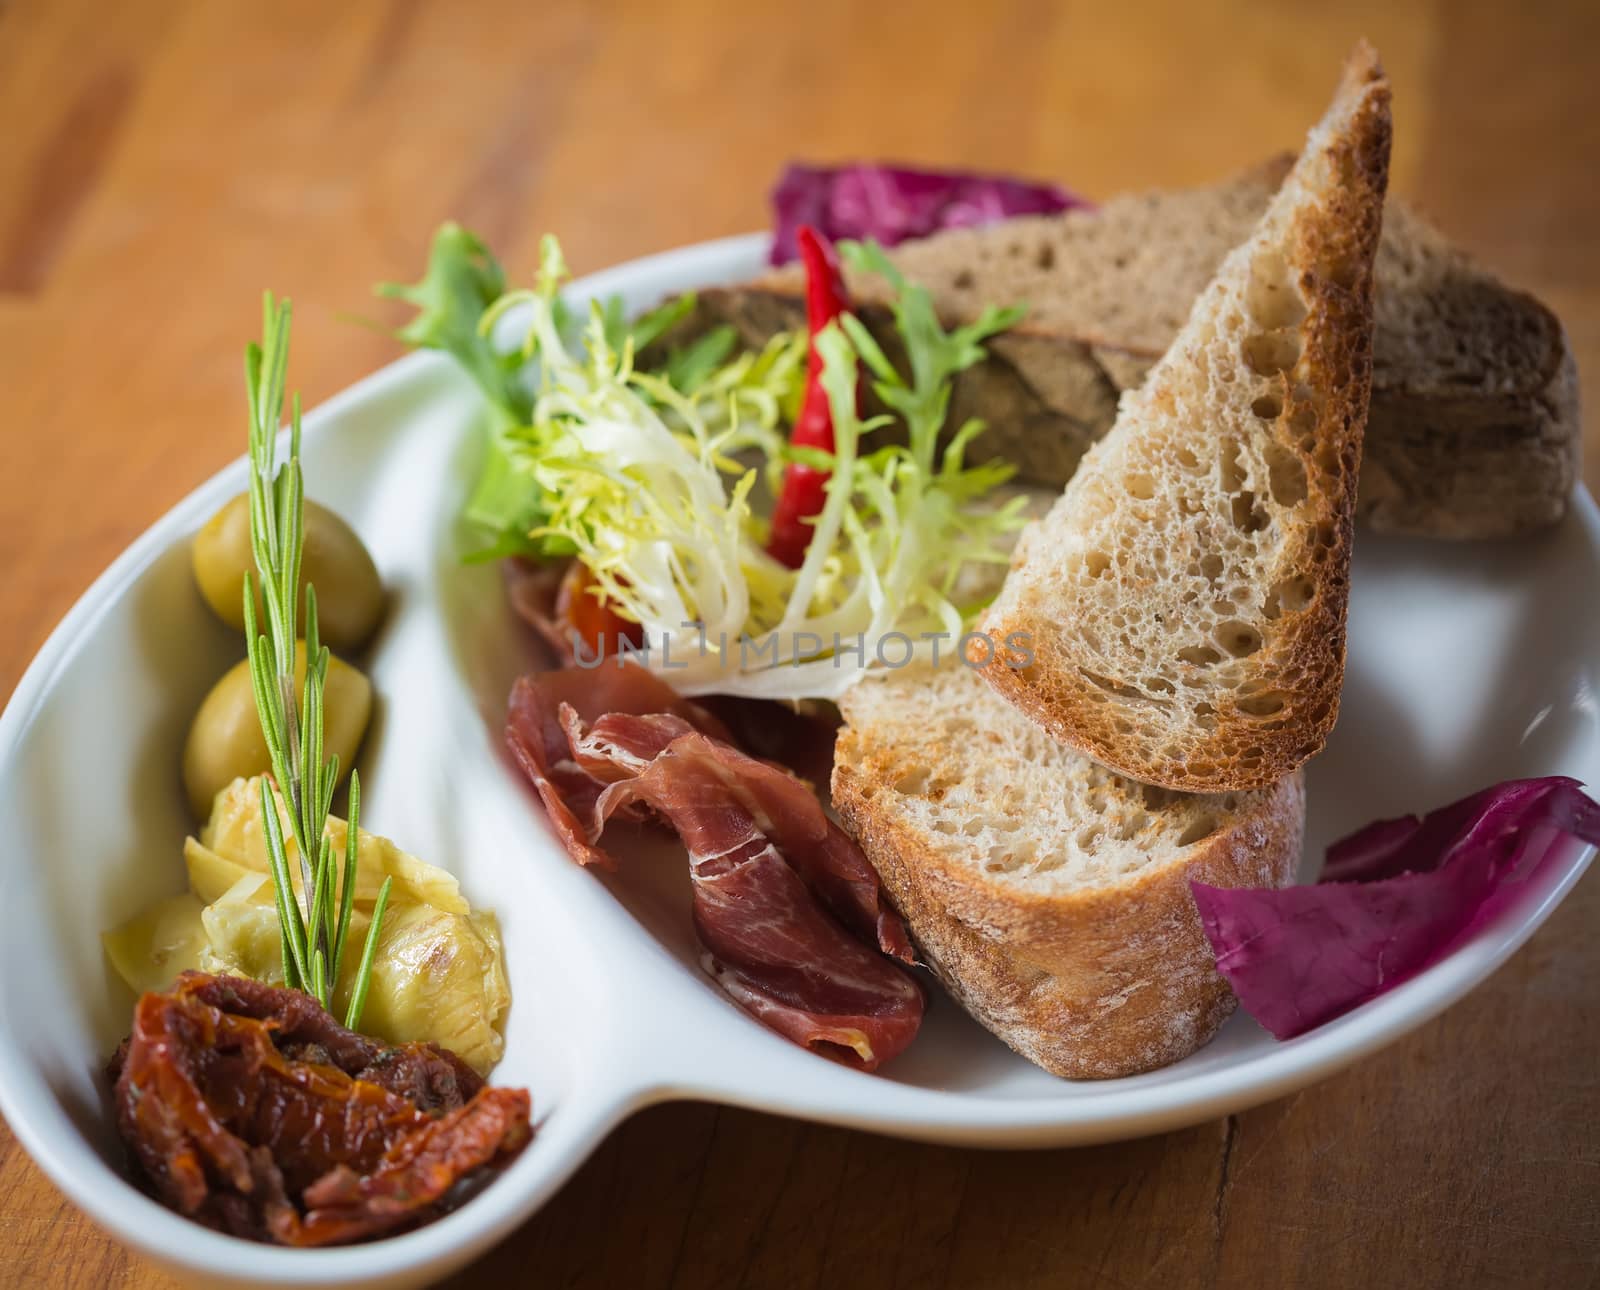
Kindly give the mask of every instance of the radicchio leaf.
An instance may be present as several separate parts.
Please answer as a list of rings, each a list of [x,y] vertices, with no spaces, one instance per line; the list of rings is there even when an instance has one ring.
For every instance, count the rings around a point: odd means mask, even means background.
[[[777,266],[797,257],[796,233],[801,224],[811,224],[832,239],[873,240],[887,247],[948,228],[979,226],[1024,214],[1049,214],[1089,204],[1057,186],[977,173],[913,169],[900,166],[856,163],[833,167],[790,164],[771,195],[776,223],[770,261]]]
[[[1246,1011],[1280,1040],[1295,1037],[1388,991],[1444,955],[1472,927],[1499,910],[1565,836],[1600,846],[1600,806],[1582,792],[1579,782],[1562,776],[1504,782],[1424,816],[1376,822],[1330,846],[1319,883],[1282,889],[1221,889],[1198,883],[1190,884],[1220,973],[1230,982]]]

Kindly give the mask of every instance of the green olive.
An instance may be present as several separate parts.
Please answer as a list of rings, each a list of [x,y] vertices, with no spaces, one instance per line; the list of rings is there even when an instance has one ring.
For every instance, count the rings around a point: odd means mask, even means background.
[[[304,504],[304,540],[297,618],[304,622],[304,586],[308,581],[315,586],[320,638],[334,650],[354,652],[370,637],[382,616],[384,595],[375,564],[354,531],[337,514],[307,499]],[[241,494],[222,507],[196,535],[192,548],[193,571],[205,600],[222,620],[237,629],[243,629],[243,589],[246,570],[254,572],[248,494]],[[264,624],[258,587],[257,594],[258,622]]]
[[[255,776],[269,771],[269,754],[260,728],[248,660],[230,669],[204,699],[190,729],[183,757],[183,780],[196,818],[207,819],[216,794],[238,777]],[[372,703],[371,682],[358,670],[330,656],[324,692],[325,724],[324,756],[338,755],[341,779],[348,774],[368,724]],[[304,642],[296,647],[296,687],[303,686],[306,666]]]

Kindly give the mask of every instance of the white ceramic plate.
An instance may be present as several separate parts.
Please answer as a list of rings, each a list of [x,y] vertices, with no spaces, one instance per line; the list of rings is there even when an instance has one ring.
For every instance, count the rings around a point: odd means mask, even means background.
[[[180,1276],[212,1285],[420,1284],[466,1261],[534,1212],[622,1117],[651,1102],[700,1098],[924,1139],[1004,1147],[1089,1143],[1168,1130],[1260,1103],[1327,1075],[1424,1022],[1483,980],[1536,929],[1579,877],[1592,852],[1573,848],[1454,956],[1379,1000],[1292,1043],[1279,1044],[1241,1015],[1201,1052],[1158,1073],[1103,1083],[1058,1082],[1014,1055],[939,994],[914,1047],[879,1077],[852,1072],[790,1046],[737,1011],[696,968],[684,864],[668,855],[635,857],[622,877],[605,881],[574,866],[554,842],[535,800],[499,754],[504,696],[529,659],[527,638],[506,612],[496,571],[458,562],[466,540],[454,520],[478,453],[474,393],[442,358],[407,358],[343,394],[307,418],[306,462],[311,493],[346,516],[376,556],[394,604],[369,660],[380,703],[362,758],[365,823],[458,874],[472,902],[496,909],[503,925],[514,999],[498,1081],[532,1088],[540,1132],[509,1173],[459,1211],[415,1233],[365,1247],[305,1253],[250,1245],[188,1224],[124,1182],[100,1070],[128,1023],[131,999],[103,962],[98,933],[183,884],[180,844],[190,825],[176,771],[183,733],[202,695],[243,648],[204,608],[188,573],[188,538],[246,479],[242,462],[212,479],[153,527],[96,582],[44,646],[0,720],[0,816],[8,833],[0,861],[0,1111],[56,1183],[100,1223]],[[1558,531],[1518,543],[1459,545],[1358,538],[1343,718],[1326,752],[1309,769],[1308,878],[1330,839],[1375,818],[1434,806],[1501,778],[1559,772],[1600,780],[1600,607],[1582,590],[1600,586],[1600,518],[1584,492]],[[577,285],[573,298],[619,291],[638,309],[675,290],[748,276],[760,266],[765,239],[747,236],[622,265]]]

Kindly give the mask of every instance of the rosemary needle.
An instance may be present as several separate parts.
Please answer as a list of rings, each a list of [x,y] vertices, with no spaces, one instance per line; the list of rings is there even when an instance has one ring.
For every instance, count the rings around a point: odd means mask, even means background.
[[[291,314],[290,302],[275,303],[270,292],[264,296],[262,342],[246,348],[246,370],[249,399],[250,533],[266,623],[258,623],[254,581],[246,575],[243,608],[252,687],[277,791],[261,782],[263,827],[280,926],[282,965],[286,985],[311,993],[330,1011],[353,907],[359,843],[360,782],[353,772],[342,882],[326,827],[338,770],[337,755],[324,759],[324,691],[330,655],[319,636],[315,591],[308,583],[305,590],[305,680],[296,697],[297,594],[304,544],[304,493],[300,462],[301,418],[298,396],[291,405],[289,461],[280,469],[276,460],[278,429],[282,416]],[[368,991],[378,937],[393,879],[386,878],[379,892],[350,999],[346,1025],[356,1029]],[[295,895],[278,799],[287,815],[302,880],[300,895]]]

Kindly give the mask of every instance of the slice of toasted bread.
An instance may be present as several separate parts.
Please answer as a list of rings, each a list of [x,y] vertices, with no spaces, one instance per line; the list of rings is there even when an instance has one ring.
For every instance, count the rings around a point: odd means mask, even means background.
[[[1178,1060],[1208,1041],[1235,1006],[1232,992],[1218,974],[1189,889],[1190,879],[1220,886],[1282,886],[1296,873],[1304,814],[1303,790],[1297,774],[1261,791],[1205,797],[1176,794],[1121,778],[1056,740],[990,692],[972,669],[958,664],[935,672],[926,667],[871,674],[840,700],[847,722],[838,739],[832,785],[834,805],[871,860],[909,925],[921,955],[963,1007],[1020,1053],[1057,1076],[1102,1079],[1141,1072]]]
[[[1390,136],[1387,81],[1365,45],[1352,58],[1337,96],[1252,237],[1229,255],[1145,385],[1124,397],[1114,429],[1090,451],[1052,511],[1022,536],[1004,588],[983,621],[989,639],[1000,644],[982,675],[1006,698],[1058,736],[1123,774],[1169,788],[1206,792],[1250,789],[1276,782],[1320,749],[1335,720],[1342,678],[1355,493],[1371,375],[1372,265],[1380,227]]]
[[[957,378],[950,423],[981,415],[990,427],[972,453],[1004,456],[1027,482],[1061,488],[1084,453],[1113,424],[1119,391],[1138,386],[1171,342],[1226,254],[1250,235],[1294,160],[1285,155],[1215,185],[1118,195],[1096,208],[952,230],[901,245],[891,255],[902,274],[928,288],[940,314],[950,326],[970,322],[988,304],[1027,304],[1022,324],[990,343],[988,358]],[[1576,367],[1560,321],[1541,301],[1500,281],[1403,202],[1388,201],[1376,264],[1372,392],[1357,511],[1376,531],[1454,538],[1507,536],[1545,528],[1565,516],[1577,470],[1582,435]],[[699,292],[698,325],[732,322],[747,345],[759,346],[778,330],[804,325],[803,278],[797,266],[785,266],[743,285]],[[887,310],[888,286],[873,274],[851,274],[850,289],[869,328],[890,354],[900,344]]]

